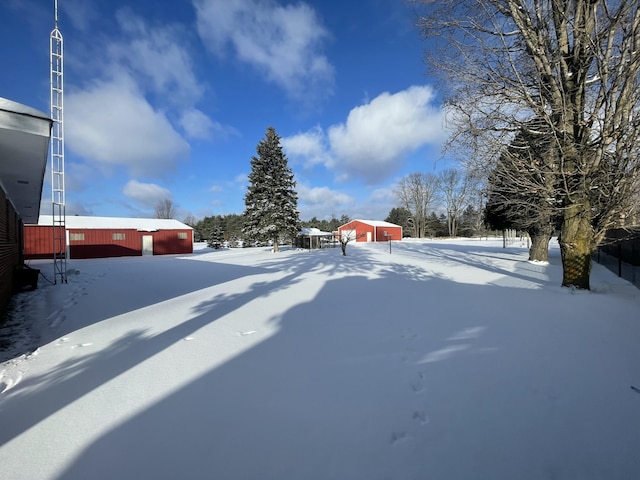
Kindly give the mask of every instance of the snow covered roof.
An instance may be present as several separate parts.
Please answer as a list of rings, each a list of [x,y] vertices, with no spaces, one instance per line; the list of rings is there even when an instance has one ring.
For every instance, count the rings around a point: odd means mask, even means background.
[[[300,232],[300,235],[309,236],[330,236],[334,233],[322,231],[317,228],[302,228]]]
[[[355,219],[350,222],[347,223],[350,223],[354,221],[355,221],[367,224],[376,227],[400,227],[400,225],[394,224],[386,221],[370,220]]]
[[[126,218],[122,217],[105,217],[83,216],[67,216],[65,220],[66,227],[72,229],[134,229],[141,231],[174,230],[178,229],[183,230],[193,228],[175,219]],[[45,226],[51,226],[54,218],[50,215],[41,215],[39,219],[38,225]]]

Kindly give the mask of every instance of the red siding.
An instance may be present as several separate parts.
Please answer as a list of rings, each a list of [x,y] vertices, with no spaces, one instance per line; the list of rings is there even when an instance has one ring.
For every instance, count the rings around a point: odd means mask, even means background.
[[[53,254],[53,231],[52,227],[32,225],[28,225],[24,227],[24,255],[25,259],[39,259],[52,258]]]
[[[141,246],[141,239],[137,230],[125,229],[67,229],[68,233],[68,240],[69,258],[74,259],[98,258],[131,256],[138,256],[142,255]],[[124,234],[124,240],[113,240],[113,234]],[[74,235],[84,235],[84,240],[73,240]]]
[[[402,228],[399,226],[376,226],[355,220],[339,227],[339,231],[348,230],[356,230],[356,242],[367,242],[367,232],[370,233],[371,242],[385,242],[389,240],[402,240]],[[384,235],[385,231],[388,235],[392,235],[389,237]]]
[[[129,256],[142,256],[142,236],[149,235],[153,237],[153,255],[178,254],[193,254],[193,233],[191,229],[179,230],[165,230],[150,232],[145,232],[132,229],[68,229],[68,240],[69,258],[74,259],[99,258]],[[31,225],[25,227],[25,258],[52,258],[52,227]],[[74,234],[84,234],[84,240],[73,240]],[[113,239],[115,233],[125,235],[123,240]],[[186,239],[179,239],[179,233],[186,234]]]
[[[387,226],[385,227],[377,226],[376,229],[376,237],[377,241],[400,240],[402,239],[402,227],[391,227]],[[385,237],[385,231],[387,235]]]

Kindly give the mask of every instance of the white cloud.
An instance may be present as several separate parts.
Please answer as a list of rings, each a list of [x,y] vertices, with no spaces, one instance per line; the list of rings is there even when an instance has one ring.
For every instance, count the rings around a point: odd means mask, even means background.
[[[227,127],[215,121],[212,121],[208,116],[198,109],[191,108],[183,111],[179,121],[180,125],[184,130],[186,135],[190,138],[204,140],[208,140],[222,138],[226,138],[232,135],[238,135],[237,131],[231,127]]]
[[[352,109],[347,118],[346,122],[330,126],[325,133],[320,127],[282,139],[282,144],[289,157],[300,159],[306,167],[321,164],[334,172],[338,181],[360,179],[371,185],[378,184],[400,169],[407,155],[420,148],[429,144],[438,145],[444,137],[443,112],[432,104],[434,97],[432,89],[426,86],[413,86],[396,94],[384,93],[365,104]]]
[[[135,74],[139,79],[138,83],[153,92],[166,95],[165,100],[179,106],[185,104],[192,105],[202,97],[205,87],[196,79],[188,46],[182,39],[187,35],[177,26],[148,26],[144,20],[134,14],[128,9],[118,10],[116,15],[124,37],[122,41],[110,43],[108,47],[110,62]]]
[[[180,120],[180,124],[190,138],[205,139],[211,139],[215,130],[221,128],[219,124],[215,123],[201,111],[196,109],[188,109],[182,113]]]
[[[64,16],[69,19],[72,25],[80,31],[88,31],[92,22],[99,19],[99,15],[95,8],[95,5],[84,0],[64,0],[59,3],[59,13],[64,13]]]
[[[171,199],[172,196],[170,191],[155,184],[139,182],[135,180],[131,180],[123,187],[123,194],[132,201],[142,206],[149,208],[153,208],[160,201],[166,199]]]
[[[328,36],[327,30],[323,27],[314,10],[308,5],[304,3],[281,5],[273,1],[241,0],[193,0],[197,15],[198,31],[207,48],[217,54],[223,54],[227,45],[231,45],[236,55],[241,61],[251,65],[267,76],[268,80],[286,90],[292,98],[302,99],[314,94],[329,94],[333,83],[334,69],[322,51],[322,43]]]
[[[328,129],[328,135],[331,148],[338,160],[336,167],[348,175],[360,177],[368,183],[374,184],[385,178],[399,168],[407,154],[427,144],[439,142],[442,136],[442,115],[440,110],[432,105],[434,95],[431,87],[421,86],[413,86],[408,89],[394,94],[384,93],[375,98],[370,102],[352,109],[345,123],[333,126]]]
[[[105,82],[97,82],[83,90],[68,93],[66,98],[67,126],[65,131],[69,149],[85,159],[103,166],[126,166],[133,175],[159,176],[175,167],[177,161],[187,156],[189,152],[189,146],[173,128],[164,113],[157,111],[149,104],[130,79],[123,77],[117,80]]]
[[[186,136],[190,138],[205,140],[223,138],[236,133],[234,129],[224,126],[208,117],[205,113],[194,107],[202,98],[207,87],[196,78],[190,46],[188,42],[189,34],[183,27],[175,25],[150,25],[127,8],[117,11],[116,16],[121,32],[121,38],[117,41],[111,41],[105,47],[107,52],[104,73],[107,78],[126,76],[137,85],[137,90],[153,100],[154,104],[168,112],[168,118],[176,118],[176,124],[183,128]]]
[[[393,193],[393,186],[387,186],[375,189],[357,201],[352,209],[347,213],[353,218],[369,219],[378,220],[384,220],[388,215],[392,208],[397,207],[397,201]]]
[[[320,127],[316,127],[308,132],[301,133],[281,139],[281,143],[288,156],[303,158],[305,162],[305,167],[310,167],[319,164],[327,166],[331,164],[331,156],[328,150],[326,142],[326,136]]]
[[[248,184],[248,174],[246,173],[243,173],[239,174],[234,178],[234,182],[243,186]]]
[[[308,219],[315,217],[322,219],[334,215],[338,217],[348,211],[353,207],[354,201],[353,197],[345,193],[325,187],[313,187],[303,184],[298,184],[296,189],[298,194],[299,205],[299,209],[301,213],[301,218]]]

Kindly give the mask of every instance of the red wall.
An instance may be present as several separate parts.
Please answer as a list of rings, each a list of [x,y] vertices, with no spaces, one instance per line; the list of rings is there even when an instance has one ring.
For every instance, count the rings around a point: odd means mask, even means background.
[[[391,240],[402,240],[402,228],[398,226],[397,227],[381,226],[375,226],[355,220],[339,227],[339,231],[348,230],[356,230],[357,242],[367,242],[367,237],[366,233],[370,231],[371,237],[371,241],[384,242],[388,241],[391,238]],[[384,234],[385,230],[389,235],[393,236],[387,238]]]
[[[24,227],[24,255],[25,259],[47,259],[53,257],[53,227],[29,225]]]
[[[165,230],[150,232],[144,232],[133,229],[68,229],[69,237],[69,255],[71,259],[99,258],[142,255],[142,237],[150,234],[153,238],[153,255],[178,254],[193,254],[193,231],[189,229],[181,230]],[[51,258],[53,245],[52,234],[52,227],[30,225],[25,227],[25,258]],[[73,233],[84,233],[84,240],[70,240]],[[124,233],[124,240],[113,240],[113,233]],[[187,239],[178,238],[178,232],[186,233]]]
[[[389,239],[394,240],[402,240],[402,227],[388,227],[376,226],[376,235],[377,241],[388,241]],[[386,232],[388,236],[385,236],[385,232]]]

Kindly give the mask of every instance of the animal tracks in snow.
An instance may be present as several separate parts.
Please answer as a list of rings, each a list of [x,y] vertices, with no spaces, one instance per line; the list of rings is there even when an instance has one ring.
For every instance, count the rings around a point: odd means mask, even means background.
[[[399,432],[397,433],[393,433],[391,436],[390,444],[394,446],[399,444],[403,444],[407,442],[412,437],[405,432]]]
[[[422,426],[427,425],[429,422],[429,418],[427,414],[423,411],[415,411],[413,414],[412,418],[416,421]]]
[[[409,381],[408,388],[416,397],[414,409],[411,414],[407,416],[407,423],[405,430],[401,429],[391,433],[390,440],[390,445],[394,447],[403,445],[413,440],[418,434],[417,428],[425,427],[430,421],[429,416],[424,408],[425,399],[424,395],[428,392],[427,374],[423,371],[419,370],[412,373],[412,379]],[[403,364],[412,366],[410,367],[415,369],[416,361],[408,362],[412,352],[415,353],[415,349],[420,347],[422,337],[419,333],[407,328],[400,331],[400,336],[407,354],[402,355],[400,359]]]
[[[405,365],[418,370],[412,372],[408,381],[408,390],[414,394],[414,409],[410,417],[413,423],[405,425],[405,429],[399,429],[391,434],[391,445],[394,446],[403,444],[414,438],[420,437],[419,429],[429,426],[431,419],[426,408],[430,390],[434,386],[429,384],[429,364],[447,361],[459,355],[463,352],[484,353],[496,350],[489,347],[473,348],[473,342],[481,337],[485,332],[486,326],[472,326],[455,331],[443,340],[443,344],[438,348],[428,351],[428,342],[423,342],[421,334],[409,328],[402,329],[399,335],[404,347],[404,351],[399,360]]]
[[[410,415],[413,426],[404,431],[399,430],[391,434],[391,446],[400,445],[418,436],[418,430],[412,430],[427,427],[430,423],[430,418],[425,407],[429,397],[428,371],[424,365],[448,360],[463,351],[467,350],[472,346],[468,344],[483,334],[486,327],[478,326],[460,329],[444,339],[448,344],[431,351],[425,350],[426,342],[422,341],[422,335],[409,328],[401,329],[400,338],[403,343],[405,352],[400,358],[402,363],[413,368],[419,367],[417,371],[412,372],[412,376],[408,383],[408,388],[415,396],[414,409]],[[422,358],[414,358],[415,353],[422,356]],[[412,362],[410,357],[414,357]]]

